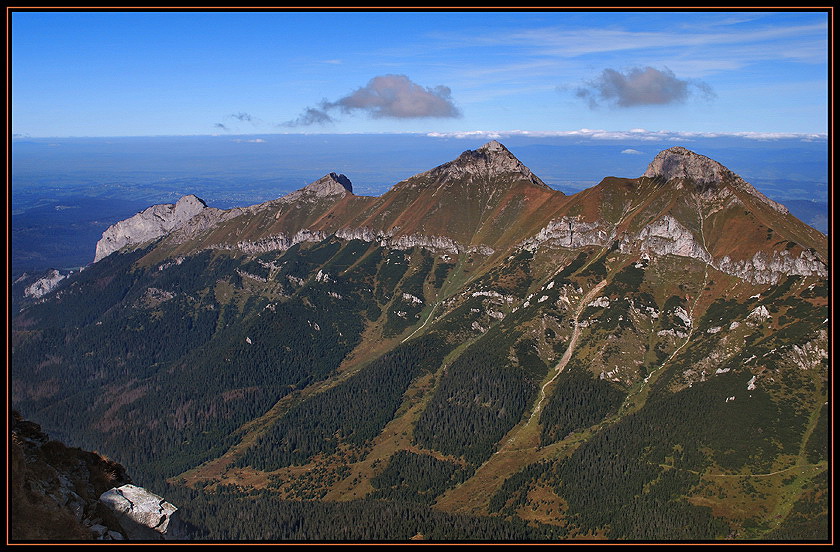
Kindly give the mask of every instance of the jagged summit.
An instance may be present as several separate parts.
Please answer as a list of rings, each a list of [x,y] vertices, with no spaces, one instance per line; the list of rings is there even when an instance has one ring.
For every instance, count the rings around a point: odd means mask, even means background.
[[[349,178],[343,174],[338,174],[334,172],[330,173],[306,186],[304,189],[319,196],[343,195],[347,193],[353,193],[352,184]]]
[[[729,184],[741,191],[748,193],[780,213],[789,213],[786,207],[769,199],[741,177],[720,163],[710,158],[694,152],[682,146],[676,146],[657,153],[641,177],[661,178],[667,181],[678,179],[689,180],[704,187],[713,184],[719,187],[725,184]]]
[[[720,182],[727,178],[740,178],[734,173],[716,161],[680,146],[676,146],[665,150],[656,155],[642,176],[653,178],[659,177],[668,180],[679,178],[689,179],[698,183],[715,182]]]
[[[279,198],[268,204],[280,203],[283,204],[293,203],[302,200],[310,201],[324,199],[340,199],[345,196],[352,193],[352,184],[349,178],[343,174],[339,174],[334,172],[331,172],[326,175],[302,188]]]
[[[457,180],[465,177],[470,178],[478,177],[482,179],[513,176],[522,178],[537,186],[547,189],[551,189],[503,145],[497,140],[493,140],[474,150],[467,150],[455,159],[410,179],[429,176],[441,180]]]
[[[501,152],[506,153],[511,156],[513,156],[507,148],[502,144],[496,140],[491,140],[477,149],[476,151],[492,153],[493,152]]]

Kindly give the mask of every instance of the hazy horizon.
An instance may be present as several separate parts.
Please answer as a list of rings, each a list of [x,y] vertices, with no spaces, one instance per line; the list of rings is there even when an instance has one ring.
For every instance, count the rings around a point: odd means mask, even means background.
[[[658,151],[680,144],[727,166],[769,197],[788,206],[795,215],[826,234],[828,227],[828,141],[791,139],[759,140],[737,136],[683,137],[668,135],[656,140],[654,135],[635,133],[596,138],[592,135],[556,136],[466,134],[461,136],[430,136],[423,134],[365,134],[273,135],[170,137],[18,139],[12,145],[11,213],[13,270],[78,267],[92,261],[96,241],[108,226],[154,204],[171,203],[186,194],[195,194],[211,206],[225,209],[262,203],[301,188],[332,171],[348,176],[357,195],[380,195],[400,181],[454,159],[464,150],[476,148],[496,138],[549,186],[571,195],[597,184],[606,176],[639,177]]]
[[[8,10],[13,254],[44,266],[57,256],[73,263],[90,256],[97,237],[107,226],[147,206],[193,193],[221,209],[259,203],[302,187],[331,171],[348,175],[359,195],[379,195],[401,180],[455,158],[461,152],[497,138],[550,187],[573,194],[609,176],[638,177],[658,151],[678,144],[723,163],[777,202],[800,202],[807,222],[827,227],[830,9],[727,11],[599,10],[563,9],[490,11],[476,10],[210,11],[162,8],[155,11],[26,9]]]

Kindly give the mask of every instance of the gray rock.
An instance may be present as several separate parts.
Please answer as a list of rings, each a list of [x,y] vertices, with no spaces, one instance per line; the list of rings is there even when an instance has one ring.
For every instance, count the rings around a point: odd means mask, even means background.
[[[827,265],[816,254],[809,250],[802,251],[798,257],[794,257],[786,250],[769,253],[759,251],[752,258],[735,261],[725,256],[717,262],[715,267],[723,272],[742,278],[756,284],[777,284],[785,275],[792,275],[828,277]]]
[[[155,540],[184,538],[182,529],[176,507],[166,501],[161,497],[141,487],[128,484],[107,491],[100,496],[99,502],[104,510],[103,515],[113,521],[109,525],[120,527],[125,537],[129,540]]]
[[[614,229],[602,221],[586,222],[579,216],[564,216],[558,219],[553,220],[535,235],[524,242],[521,246],[532,251],[544,243],[548,243],[558,246],[574,249],[591,245],[602,246],[614,238]]]
[[[45,295],[54,289],[67,276],[62,274],[57,270],[51,270],[46,276],[37,280],[33,283],[25,288],[24,295],[27,297],[39,298]]]
[[[652,178],[662,178],[667,181],[676,178],[690,180],[699,184],[713,183],[718,184],[729,183],[738,190],[748,193],[780,213],[786,214],[789,212],[786,207],[768,198],[739,176],[718,162],[680,146],[667,149],[657,154],[642,176]]]
[[[697,259],[707,263],[713,260],[702,244],[697,241],[692,232],[679,223],[676,219],[669,215],[666,215],[647,225],[632,239],[625,235],[620,244],[621,252],[629,252],[636,248],[645,254],[657,256],[673,255]]]
[[[104,536],[104,540],[115,540],[120,541],[125,540],[125,538],[121,533],[114,531],[108,531]]]
[[[178,200],[176,204],[164,204],[152,206],[137,214],[127,219],[120,221],[106,229],[96,246],[95,262],[127,246],[136,246],[161,237],[184,225],[191,219],[207,208],[204,201],[193,195],[187,195]]]

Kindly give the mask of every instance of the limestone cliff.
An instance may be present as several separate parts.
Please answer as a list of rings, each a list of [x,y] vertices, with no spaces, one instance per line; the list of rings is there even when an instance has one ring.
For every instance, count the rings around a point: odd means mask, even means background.
[[[112,253],[130,245],[139,245],[163,236],[182,226],[207,207],[204,201],[193,195],[187,195],[178,200],[175,204],[162,204],[153,206],[127,219],[120,221],[106,229],[101,238],[97,243],[94,263]]]

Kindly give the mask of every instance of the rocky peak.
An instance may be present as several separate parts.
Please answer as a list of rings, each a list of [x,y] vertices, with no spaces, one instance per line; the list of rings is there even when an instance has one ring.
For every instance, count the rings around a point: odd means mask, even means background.
[[[342,174],[338,174],[333,171],[328,174],[300,189],[290,193],[264,205],[273,206],[287,204],[291,204],[302,201],[308,201],[324,199],[329,199],[336,200],[340,199],[348,194],[352,194],[352,184],[348,177]]]
[[[479,152],[492,153],[503,153],[511,157],[514,157],[507,148],[499,142],[495,140],[490,141],[475,150]]]
[[[440,166],[426,174],[442,173],[442,175],[452,178],[460,178],[465,176],[494,177],[513,174],[521,177],[540,187],[549,188],[544,182],[535,175],[504,146],[495,139],[474,150],[467,150],[454,160]]]
[[[138,245],[159,238],[180,227],[208,207],[206,203],[195,195],[190,194],[182,197],[174,204],[163,204],[155,205],[127,219],[118,222],[106,229],[96,247],[95,262],[124,247]]]
[[[330,173],[306,186],[303,190],[310,194],[314,194],[318,197],[323,197],[337,195],[344,195],[348,193],[352,193],[352,184],[348,177],[343,174],[338,174],[334,172]]]
[[[174,213],[176,217],[190,217],[208,206],[206,204],[202,199],[192,194],[181,197],[175,204],[174,209]]]
[[[656,155],[642,176],[653,178],[660,177],[667,181],[676,178],[689,179],[698,183],[721,182],[726,178],[738,177],[718,162],[680,146],[676,146],[663,151]]]
[[[738,190],[748,193],[777,211],[783,213],[789,213],[785,207],[769,199],[742,178],[718,162],[679,145],[662,151],[656,155],[642,176],[652,178],[661,178],[667,181],[674,179],[682,179],[690,181],[704,189],[712,188],[717,189],[728,183]]]

